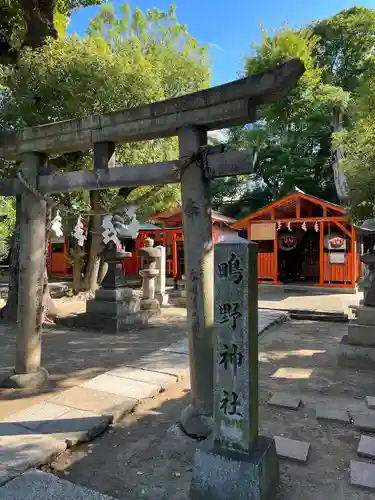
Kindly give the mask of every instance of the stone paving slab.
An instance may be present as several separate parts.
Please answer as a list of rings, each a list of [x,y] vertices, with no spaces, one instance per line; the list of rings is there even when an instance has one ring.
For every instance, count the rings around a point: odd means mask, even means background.
[[[375,396],[367,396],[366,399],[366,403],[369,409],[375,409]]]
[[[147,382],[143,382],[138,380],[134,380],[116,376],[107,372],[88,381],[80,386],[83,387],[112,394],[121,395],[132,398],[136,401],[146,398],[151,397],[159,392],[160,392],[160,385]]]
[[[357,450],[357,454],[364,457],[369,458],[375,459],[375,438],[368,436],[363,435],[360,439]]]
[[[177,383],[177,378],[176,376],[149,370],[139,369],[134,368],[125,366],[106,372],[109,375],[113,375],[119,377],[136,381],[145,382],[153,385],[157,385],[160,389],[164,389],[173,383]]]
[[[38,432],[48,435],[58,440],[61,440],[66,443],[69,448],[77,444],[89,441],[106,430],[112,421],[112,417],[97,415],[96,413],[69,408],[69,410],[60,417],[47,421],[38,427]]]
[[[319,420],[326,420],[330,421],[343,423],[350,424],[350,420],[348,412],[345,410],[334,408],[330,408],[326,406],[318,406],[316,409],[316,418]]]
[[[60,479],[53,475],[36,470],[30,470],[8,483],[0,489],[0,500],[93,500],[115,500],[114,498],[83,487],[78,486],[67,481]]]
[[[298,409],[302,404],[302,403],[301,399],[289,394],[279,392],[274,394],[268,402],[268,405],[273,406],[295,410],[299,410]]]
[[[15,414],[11,415],[3,421],[6,422],[16,423],[32,431],[37,430],[41,425],[47,421],[59,418],[69,411],[69,408],[62,405],[56,404],[46,401],[33,405]]]
[[[351,460],[350,465],[350,483],[355,486],[359,486],[370,489],[375,489],[375,465],[369,463]]]
[[[106,415],[111,417],[115,421],[119,419],[123,414],[131,411],[135,405],[135,400],[126,396],[108,393],[91,389],[84,387],[76,386],[61,393],[49,399],[48,402],[54,403],[72,408],[96,413],[100,415]]]
[[[305,463],[307,462],[310,447],[310,443],[295,440],[278,436],[274,436],[277,454],[280,458],[284,458],[289,459],[300,462]]]
[[[0,423],[0,486],[30,468],[39,466],[49,461],[53,455],[63,452],[66,448],[66,444],[63,442],[44,435],[32,433],[21,426],[8,423]]]
[[[258,335],[262,334],[265,331],[271,327],[275,324],[285,322],[288,318],[288,311],[276,310],[258,309]]]
[[[353,415],[354,417],[354,425],[358,430],[371,432],[375,432],[375,412],[371,413],[373,414],[367,414]]]
[[[13,423],[40,434],[46,434],[56,439],[65,441],[70,446],[90,440],[107,428],[113,417],[99,415],[96,413],[79,409],[75,409],[46,401],[32,406],[16,414],[9,416],[4,422]]]
[[[179,379],[185,376],[189,367],[189,356],[160,350],[152,353],[133,363],[128,363],[127,366],[168,374],[173,375]]]

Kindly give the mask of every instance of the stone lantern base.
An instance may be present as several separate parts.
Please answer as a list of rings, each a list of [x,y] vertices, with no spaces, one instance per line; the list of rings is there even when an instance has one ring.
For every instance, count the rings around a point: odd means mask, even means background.
[[[87,301],[85,313],[70,316],[67,318],[62,318],[63,323],[70,326],[104,332],[109,334],[120,333],[136,325],[147,325],[150,317],[147,311],[141,311],[141,300],[138,294],[132,289],[126,287],[114,289],[98,289],[95,294],[95,299]]]
[[[342,366],[366,370],[375,370],[375,308],[361,305],[358,309],[357,318],[349,322],[348,329],[348,334],[343,337],[339,345],[338,358],[338,364]]]
[[[109,334],[120,333],[127,330],[136,325],[147,325],[150,319],[153,315],[148,308],[144,306],[138,293],[134,290],[126,286],[125,278],[122,268],[122,261],[132,255],[122,249],[118,249],[114,244],[110,243],[102,253],[103,257],[108,264],[108,270],[100,288],[96,290],[94,299],[87,301],[85,313],[70,316],[61,320],[63,323],[75,327],[101,331]]]
[[[142,298],[140,303],[140,307],[142,315],[147,318],[150,319],[153,317],[159,317],[161,314],[161,308],[160,304],[156,298],[152,299],[146,299]]]

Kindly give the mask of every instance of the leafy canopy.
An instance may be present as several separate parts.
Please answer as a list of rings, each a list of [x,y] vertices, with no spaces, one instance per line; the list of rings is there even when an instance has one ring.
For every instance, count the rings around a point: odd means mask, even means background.
[[[315,57],[323,73],[323,81],[342,87],[347,92],[357,91],[362,75],[373,65],[372,56],[374,48],[375,30],[375,10],[363,7],[355,7],[342,11],[328,19],[314,23],[311,27],[315,35],[319,37],[315,50]]]
[[[337,81],[342,87],[351,91],[351,104],[348,110],[346,122],[346,128],[344,132],[335,134],[335,144],[343,148],[345,152],[345,157],[342,163],[342,167],[346,175],[351,204],[352,215],[357,220],[362,221],[367,218],[375,216],[375,189],[374,162],[375,158],[373,146],[375,141],[375,41],[375,10],[361,7],[355,7],[340,13],[329,20],[316,25],[315,29],[325,34],[327,42],[320,50],[319,55],[326,71],[329,75],[327,68],[332,68],[330,72],[332,80]]]

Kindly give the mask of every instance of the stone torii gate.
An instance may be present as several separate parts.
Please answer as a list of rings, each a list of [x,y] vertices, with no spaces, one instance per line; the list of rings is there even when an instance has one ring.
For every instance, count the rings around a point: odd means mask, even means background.
[[[0,158],[20,162],[20,174],[17,178],[0,180],[0,196],[21,195],[21,208],[19,294],[15,370],[1,385],[9,387],[34,387],[44,382],[48,374],[41,366],[41,318],[45,252],[46,195],[56,193],[181,182],[185,256],[192,404],[182,413],[181,422],[189,434],[207,435],[211,426],[213,398],[213,252],[210,191],[210,181],[213,177],[234,175],[251,172],[251,159],[248,152],[220,152],[207,146],[207,131],[249,123],[256,120],[256,107],[281,99],[293,88],[305,70],[300,60],[293,60],[266,72],[216,87],[168,100],[81,119],[74,119],[25,129],[21,131],[0,135]],[[111,168],[115,166],[115,144],[119,143],[154,139],[178,135],[179,142],[179,160]],[[44,168],[48,163],[48,155],[94,149],[94,170],[43,175]]]

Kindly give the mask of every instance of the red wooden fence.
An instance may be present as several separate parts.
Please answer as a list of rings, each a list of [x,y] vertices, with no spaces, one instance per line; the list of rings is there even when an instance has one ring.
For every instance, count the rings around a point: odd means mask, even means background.
[[[263,280],[274,280],[275,276],[275,267],[274,256],[273,252],[258,252],[258,279]]]

